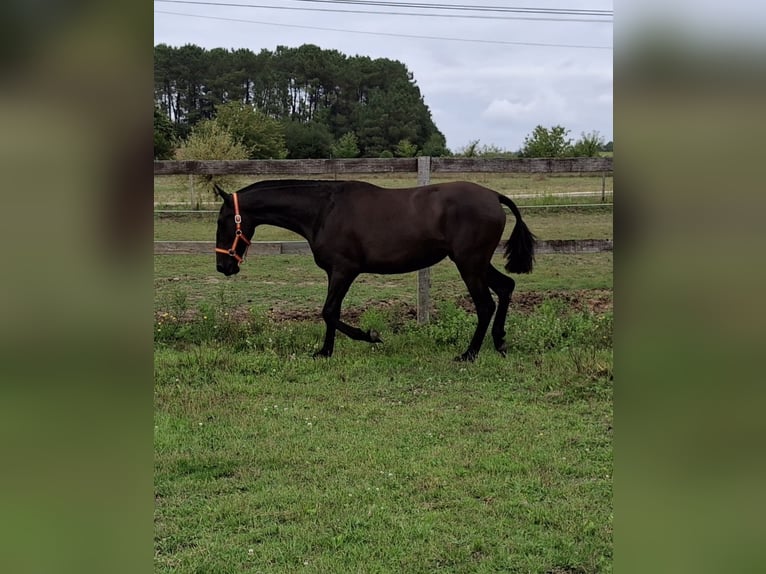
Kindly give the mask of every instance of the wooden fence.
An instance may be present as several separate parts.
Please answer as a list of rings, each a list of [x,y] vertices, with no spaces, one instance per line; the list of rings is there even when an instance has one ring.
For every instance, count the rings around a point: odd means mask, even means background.
[[[418,157],[406,158],[303,159],[299,160],[222,160],[154,161],[154,175],[247,175],[294,176],[298,177],[322,175],[345,178],[349,175],[380,173],[408,173],[417,174],[417,185],[429,184],[431,174],[468,173],[541,173],[602,174],[602,185],[605,175],[613,173],[613,158],[517,158],[511,159]],[[612,240],[565,240],[561,241],[539,242],[538,253],[553,252],[574,253],[583,252],[612,251]],[[417,315],[419,324],[429,322],[430,306],[430,268],[418,271],[417,292]],[[155,242],[155,253],[212,253],[213,242],[188,241],[184,242]],[[309,252],[306,242],[254,242],[251,248],[255,254],[296,253]]]
[[[302,159],[298,160],[220,160],[154,161],[154,175],[208,174],[213,175],[292,175],[296,176],[319,175],[334,175],[387,173],[449,173],[613,173],[613,159],[609,157],[583,158],[526,158],[504,159],[420,157],[411,158]]]

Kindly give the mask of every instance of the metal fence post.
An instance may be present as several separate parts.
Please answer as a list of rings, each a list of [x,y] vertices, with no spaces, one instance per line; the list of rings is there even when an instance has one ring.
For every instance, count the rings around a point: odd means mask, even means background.
[[[430,319],[430,268],[425,268],[418,271],[417,292],[417,321],[420,325],[428,323]],[[430,183],[430,170],[431,158],[427,156],[419,156],[417,164],[418,171],[417,176],[418,186],[426,185]]]

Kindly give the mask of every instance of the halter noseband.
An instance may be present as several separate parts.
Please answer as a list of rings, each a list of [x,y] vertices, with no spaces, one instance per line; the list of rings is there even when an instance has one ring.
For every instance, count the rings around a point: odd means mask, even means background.
[[[222,248],[216,247],[214,252],[225,254],[235,258],[240,265],[244,260],[251,242],[251,241],[246,238],[241,229],[241,216],[239,212],[239,205],[237,195],[237,193],[232,193],[235,214],[234,218],[236,225],[235,237],[232,244],[231,248],[227,250]],[[236,252],[237,243],[241,240],[247,245],[242,256],[239,256]]]

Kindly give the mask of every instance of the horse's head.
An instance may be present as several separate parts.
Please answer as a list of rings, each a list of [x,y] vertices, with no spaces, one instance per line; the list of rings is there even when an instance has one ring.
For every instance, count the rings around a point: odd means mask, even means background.
[[[245,233],[246,228],[251,234],[254,229],[254,224],[246,225],[243,221],[240,212],[237,193],[228,194],[216,184],[215,192],[223,201],[219,214],[216,236],[216,270],[227,276],[233,275],[239,272],[241,263],[244,259],[250,242]]]

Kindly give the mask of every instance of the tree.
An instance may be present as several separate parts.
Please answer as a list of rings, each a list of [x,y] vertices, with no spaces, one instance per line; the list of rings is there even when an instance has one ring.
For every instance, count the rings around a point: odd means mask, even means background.
[[[593,131],[587,134],[582,132],[580,139],[573,145],[573,155],[576,157],[597,157],[604,146],[603,138],[599,135],[598,131]]]
[[[205,49],[191,44],[176,48],[159,43],[154,50],[155,102],[174,124],[176,137],[180,140],[188,136],[191,128],[200,120],[215,118],[226,106],[237,103],[256,110],[266,118],[277,121],[284,127],[290,121],[300,124],[318,123],[324,125],[336,141],[350,131],[356,135],[359,155],[375,157],[387,149],[393,153],[398,142],[406,139],[429,155],[448,155],[444,138],[434,123],[413,75],[402,62],[383,58],[374,59],[366,56],[349,57],[335,50],[327,50],[308,44],[298,47],[277,46],[273,52],[265,49],[256,54],[247,49],[229,50],[221,48]],[[242,137],[254,157],[281,157],[278,150],[254,150],[246,135],[228,121],[224,125],[236,136]],[[307,151],[308,140],[291,126],[291,135],[301,139],[303,151],[293,148],[290,155],[316,155],[317,151]],[[323,135],[317,148],[327,146]]]
[[[525,137],[522,149],[520,153],[522,157],[533,158],[567,157],[573,155],[571,139],[565,138],[570,131],[560,125],[554,126],[549,130],[538,124],[531,134]]]
[[[362,154],[369,157],[377,157],[384,149],[392,149],[401,138],[391,141],[387,130],[393,121],[386,109],[387,105],[387,96],[385,92],[377,88],[365,90],[363,100],[354,107],[354,113],[352,117],[352,124],[355,128],[357,143]]]
[[[512,158],[517,156],[514,152],[502,148],[495,144],[484,144],[479,148],[477,156],[484,158]]]
[[[478,156],[479,144],[480,140],[476,139],[477,140],[472,140],[464,147],[458,150],[457,155],[461,157],[471,158]]]
[[[326,158],[331,156],[332,151],[333,138],[326,124],[315,122],[304,123],[297,121],[286,120],[283,124],[286,145],[288,152],[287,157],[291,159],[316,158]]]
[[[204,120],[195,125],[186,141],[175,151],[176,159],[181,160],[241,160],[248,159],[248,150],[227,130],[214,120]],[[227,187],[232,185],[232,179],[224,176],[214,176],[205,174],[194,177],[195,183],[204,189],[212,192],[214,183]]]
[[[395,157],[415,157],[418,152],[418,147],[407,139],[402,139],[404,140],[399,141],[395,148],[394,153]]]
[[[464,147],[458,150],[457,155],[462,157],[503,158],[511,158],[516,156],[515,153],[504,149],[494,144],[487,144],[479,145],[480,140],[472,140]]]
[[[331,153],[333,158],[354,158],[359,156],[360,151],[358,145],[358,140],[356,136],[353,132],[348,132],[341,137],[336,143],[331,146]]]
[[[172,157],[174,146],[174,131],[172,122],[168,119],[167,115],[163,114],[159,107],[155,106],[154,111],[154,159],[159,160],[166,160]]]
[[[207,73],[206,50],[196,45],[188,44],[177,49],[170,63],[172,72],[175,76],[176,94],[176,122],[185,122],[190,128],[202,119],[209,119],[209,114],[205,115],[203,108],[205,77]]]
[[[288,156],[283,128],[279,121],[268,117],[251,106],[238,102],[231,102],[217,106],[215,121],[245,147],[248,152],[249,159],[283,159]]]
[[[423,145],[421,151],[422,155],[427,156],[435,157],[448,156],[452,155],[450,151],[446,146],[446,139],[439,131],[430,135]]]

